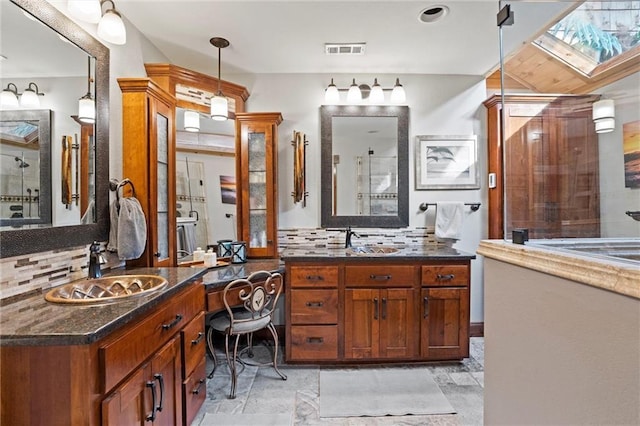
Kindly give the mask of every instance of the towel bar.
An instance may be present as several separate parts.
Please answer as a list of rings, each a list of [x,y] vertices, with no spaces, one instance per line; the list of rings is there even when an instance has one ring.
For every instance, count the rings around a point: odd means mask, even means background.
[[[465,206],[470,206],[471,211],[473,212],[477,211],[480,207],[482,203],[464,203]],[[427,211],[429,206],[437,206],[437,204],[435,203],[421,203],[419,207],[420,211]]]

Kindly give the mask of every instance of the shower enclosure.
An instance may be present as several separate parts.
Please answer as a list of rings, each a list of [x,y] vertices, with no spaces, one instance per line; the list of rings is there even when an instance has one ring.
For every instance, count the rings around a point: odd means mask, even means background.
[[[209,243],[208,239],[209,217],[207,209],[206,182],[203,162],[194,161],[187,157],[176,162],[176,173],[177,233],[179,256],[191,253],[197,247],[205,248]]]
[[[27,219],[40,217],[40,206],[39,187],[40,183],[39,170],[39,153],[35,152],[10,149],[3,146],[0,155],[0,218],[5,219]]]

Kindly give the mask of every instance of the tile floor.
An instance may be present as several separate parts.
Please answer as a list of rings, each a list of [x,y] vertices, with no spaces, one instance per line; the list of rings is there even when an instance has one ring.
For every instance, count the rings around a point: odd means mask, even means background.
[[[236,399],[228,399],[230,380],[228,368],[223,364],[217,368],[213,378],[207,382],[207,398],[191,426],[215,426],[310,425],[346,426],[427,425],[483,425],[484,347],[484,338],[470,338],[470,357],[460,362],[424,364],[458,414],[451,415],[362,417],[319,419],[319,372],[322,367],[279,364],[281,371],[289,377],[286,381],[281,380],[272,367],[246,366],[238,378]],[[265,361],[269,359],[269,349],[263,345],[257,345],[253,361]],[[224,359],[223,346],[216,350],[219,362]],[[212,368],[213,362],[209,359],[207,368]]]

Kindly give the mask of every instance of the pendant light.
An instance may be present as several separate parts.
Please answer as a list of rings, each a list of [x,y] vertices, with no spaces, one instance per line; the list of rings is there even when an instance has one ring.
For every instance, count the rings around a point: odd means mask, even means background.
[[[399,78],[397,78],[396,81],[395,85],[392,91],[390,99],[392,103],[397,104],[402,104],[406,102],[406,94],[403,87],[399,82]]]
[[[195,111],[187,110],[184,113],[184,127],[185,131],[192,132],[197,132],[200,130],[200,126],[199,113]]]
[[[108,2],[111,3],[112,7],[107,9],[99,22],[97,30],[97,35],[102,39],[110,43],[118,45],[124,45],[126,42],[126,28],[119,12],[116,10],[114,2],[111,0],[102,0],[101,5]]]
[[[18,94],[16,85],[12,83],[9,83],[6,88],[0,92],[0,107],[5,108],[16,108],[19,106],[18,97],[17,99]]]
[[[325,91],[325,103],[329,105],[333,105],[338,104],[340,100],[339,96],[339,92],[337,87],[334,83],[333,78],[332,78],[330,83],[326,90]]]
[[[24,108],[36,109],[40,107],[40,103],[39,96],[44,96],[44,94],[39,92],[38,87],[36,83],[31,82],[22,94],[20,98],[20,106]],[[32,88],[35,87],[35,90]]]
[[[615,130],[615,105],[613,99],[603,99],[593,103],[592,110],[592,118],[595,124],[595,129],[596,133],[608,133]]]
[[[79,99],[78,114],[78,120],[88,124],[94,124],[95,122],[96,111],[95,110],[95,103],[92,97],[91,92],[91,57],[88,57],[88,63],[87,86],[87,93],[83,97]]]
[[[215,37],[210,39],[210,43],[215,47],[218,48],[218,89],[216,94],[211,99],[211,111],[210,115],[213,120],[220,121],[228,120],[228,101],[221,91],[221,49],[229,46],[229,41],[220,37]]]
[[[98,0],[69,0],[67,3],[69,13],[74,17],[85,22],[97,24],[100,20],[102,15],[101,10],[101,2]]]
[[[377,78],[375,78],[374,83],[371,89],[369,96],[369,102],[372,104],[380,104],[384,103],[384,95],[382,87],[381,87],[377,81]]]
[[[361,102],[362,98],[362,94],[359,87],[356,83],[354,77],[352,84],[349,89],[347,95],[347,101],[350,103],[357,103]]]

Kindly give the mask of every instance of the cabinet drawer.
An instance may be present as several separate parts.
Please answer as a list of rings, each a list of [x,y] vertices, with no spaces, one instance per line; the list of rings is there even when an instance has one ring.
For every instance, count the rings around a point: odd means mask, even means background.
[[[324,287],[337,288],[338,282],[338,266],[292,266],[289,272],[289,282],[292,288],[299,287]]]
[[[465,286],[469,284],[469,269],[467,265],[445,265],[441,266],[422,266],[422,286]]]
[[[409,265],[383,265],[350,266],[346,266],[345,271],[345,287],[373,287],[406,286],[412,286],[415,280],[415,270],[413,266]]]
[[[306,290],[291,290],[291,313],[290,318],[292,324],[336,324],[338,317],[338,291],[329,289],[325,290]]]
[[[337,326],[291,326],[291,360],[336,360],[338,356],[338,333]]]
[[[184,411],[183,413],[185,425],[190,425],[193,421],[204,401],[207,393],[206,386],[206,361],[204,356],[197,365],[194,371],[183,383],[182,388],[184,404]]]
[[[107,392],[163,345],[197,314],[203,310],[204,292],[204,286],[200,283],[193,283],[185,290],[175,296],[156,310],[151,312],[146,318],[125,325],[124,331],[119,333],[100,346],[99,352],[104,376],[102,381],[103,387],[102,391]]]
[[[205,356],[205,348],[206,342],[204,326],[204,312],[200,312],[181,332],[182,341],[183,367],[183,373],[184,377],[189,376],[195,368]]]

